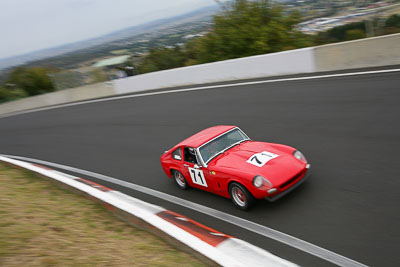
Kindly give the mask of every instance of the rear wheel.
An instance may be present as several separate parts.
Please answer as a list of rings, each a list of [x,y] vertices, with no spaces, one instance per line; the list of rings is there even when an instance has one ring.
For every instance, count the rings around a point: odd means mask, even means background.
[[[173,173],[173,177],[176,184],[180,189],[186,190],[189,186],[185,178],[182,173],[176,170],[174,170]]]
[[[229,187],[229,193],[231,197],[232,201],[236,207],[242,210],[246,210],[250,208],[254,202],[254,198],[251,194],[245,187],[240,184],[236,183],[232,183]]]

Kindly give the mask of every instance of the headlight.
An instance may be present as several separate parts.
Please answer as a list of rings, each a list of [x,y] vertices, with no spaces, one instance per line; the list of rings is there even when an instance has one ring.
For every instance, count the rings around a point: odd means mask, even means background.
[[[270,188],[272,187],[272,183],[268,180],[262,176],[258,175],[253,178],[253,185],[258,188],[261,188],[263,186],[268,186],[266,187]]]
[[[305,163],[307,163],[307,161],[305,157],[300,151],[297,150],[293,152],[293,156],[299,160]]]

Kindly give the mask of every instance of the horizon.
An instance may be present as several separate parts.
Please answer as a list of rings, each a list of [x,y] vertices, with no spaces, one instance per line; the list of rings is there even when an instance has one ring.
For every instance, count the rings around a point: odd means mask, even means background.
[[[28,37],[27,34],[16,34],[15,30],[19,28],[15,24],[15,29],[12,27],[6,29],[0,30],[0,36],[3,36],[3,41],[0,45],[0,61],[5,61],[31,54],[39,53],[43,51],[60,48],[66,46],[77,44],[81,42],[88,42],[121,31],[134,27],[138,27],[153,23],[157,21],[181,16],[201,9],[218,5],[214,0],[177,0],[173,6],[165,9],[160,9],[150,16],[138,20],[134,23],[119,23],[115,26],[100,30],[93,34],[81,36],[77,37],[58,38],[57,36],[47,36],[52,34],[48,33],[40,36],[34,40],[28,38],[37,32],[33,30]],[[81,4],[91,5],[95,4],[93,0],[87,0],[78,3],[76,0],[63,0],[63,4],[75,4],[74,8],[81,7]],[[173,12],[170,12],[176,5],[177,2],[186,3]],[[153,12],[152,9],[145,9],[140,17],[145,17],[146,13]],[[8,18],[6,17],[0,18],[0,22],[4,25]],[[68,28],[70,34],[74,35],[73,31],[77,25],[73,25],[74,27]],[[52,29],[64,35],[64,29],[62,31],[56,27]],[[142,1],[128,1],[132,3],[144,2]],[[48,1],[50,0],[41,0],[41,4]],[[53,40],[50,42],[44,41],[49,38]],[[128,0],[118,0],[118,2],[125,2]],[[162,0],[152,0],[152,2],[159,2]],[[25,26],[26,21],[23,21],[21,25]],[[28,0],[19,0],[20,3]],[[104,3],[104,1],[98,1],[97,3]],[[51,21],[44,18],[47,23]],[[188,1],[192,4],[188,7]],[[4,1],[0,6],[4,6]],[[106,14],[111,14],[107,10]],[[10,8],[8,13],[12,12]],[[44,42],[49,45],[43,45]],[[82,21],[78,20],[78,24]],[[8,0],[9,3],[13,0]]]
[[[144,26],[149,25],[165,20],[169,20],[174,18],[178,18],[197,11],[203,9],[210,8],[217,5],[209,5],[192,10],[181,14],[161,18],[150,21],[132,26],[125,27],[120,29],[116,29],[115,31],[109,32],[90,38],[62,44],[55,46],[44,48],[37,50],[30,51],[22,54],[13,55],[8,57],[0,58],[0,61],[10,60],[11,59],[31,55],[54,49],[59,49],[63,47],[72,46],[81,43],[89,42],[94,40],[103,38],[109,35],[112,35],[122,31],[128,30],[137,27],[146,27]],[[101,43],[91,45],[86,48],[88,48],[103,44]],[[80,48],[75,49],[72,51],[80,50]],[[135,37],[135,34],[131,35]],[[120,39],[124,39],[123,37]]]

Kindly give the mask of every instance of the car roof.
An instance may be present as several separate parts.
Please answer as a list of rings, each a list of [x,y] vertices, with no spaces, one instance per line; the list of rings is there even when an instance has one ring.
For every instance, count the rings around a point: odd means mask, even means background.
[[[196,148],[207,142],[212,139],[224,133],[225,132],[237,127],[238,126],[226,125],[221,125],[217,126],[214,126],[203,130],[193,135],[182,141],[178,144],[175,146],[187,146]]]

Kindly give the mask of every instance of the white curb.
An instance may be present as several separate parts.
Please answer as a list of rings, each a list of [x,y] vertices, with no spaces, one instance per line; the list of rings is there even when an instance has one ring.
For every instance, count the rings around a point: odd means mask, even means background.
[[[91,196],[115,208],[123,211],[133,216],[142,220],[199,253],[218,264],[222,266],[280,266],[293,267],[297,265],[276,256],[262,249],[242,240],[229,236],[200,224],[188,218],[165,209],[159,206],[153,205],[88,180],[77,177],[54,170],[43,166],[22,161],[0,156],[0,161],[6,162],[32,171],[67,185]]]

